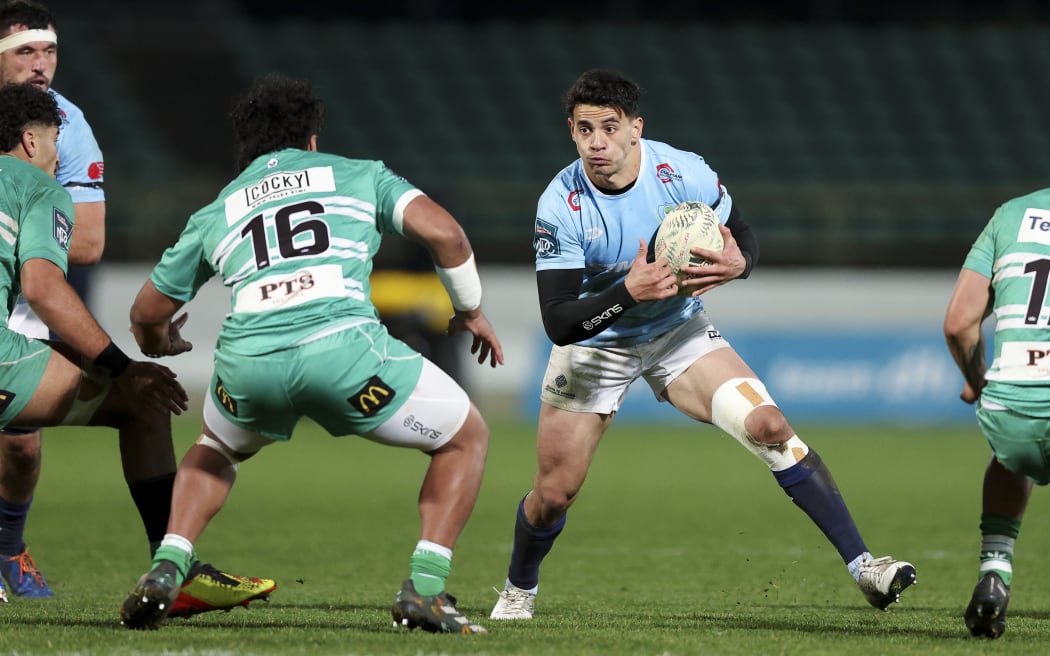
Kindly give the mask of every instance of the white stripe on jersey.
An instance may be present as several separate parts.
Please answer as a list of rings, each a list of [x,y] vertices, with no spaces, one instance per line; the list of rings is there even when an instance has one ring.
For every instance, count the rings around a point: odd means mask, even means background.
[[[0,212],[0,239],[11,245],[15,244],[19,230],[17,221],[3,212]]]

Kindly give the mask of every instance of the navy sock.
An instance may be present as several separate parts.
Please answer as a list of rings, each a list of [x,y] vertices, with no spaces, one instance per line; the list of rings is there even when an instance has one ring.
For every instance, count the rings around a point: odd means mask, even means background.
[[[525,516],[524,499],[518,505],[514,534],[514,543],[507,577],[513,585],[526,590],[534,588],[538,585],[539,568],[542,561],[552,548],[555,540],[565,526],[565,516],[561,517],[553,526],[542,528],[533,526]]]
[[[829,471],[817,453],[812,449],[801,461],[785,470],[772,472],[778,482],[794,503],[806,513],[835,547],[846,564],[868,550]]]
[[[135,481],[128,485],[132,498],[137,508],[144,526],[150,546],[151,558],[159,546],[167,531],[175,473],[173,472],[155,478]]]
[[[26,521],[32,500],[23,504],[11,503],[0,497],[0,555],[11,556],[21,554],[25,549],[25,544],[23,538]]]

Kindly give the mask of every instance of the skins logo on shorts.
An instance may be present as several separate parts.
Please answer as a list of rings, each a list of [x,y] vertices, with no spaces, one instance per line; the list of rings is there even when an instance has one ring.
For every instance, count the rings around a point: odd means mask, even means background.
[[[365,417],[370,417],[374,415],[391,402],[395,396],[395,391],[377,376],[373,376],[360,390],[347,399],[349,403]]]
[[[0,390],[0,413],[3,413],[9,406],[16,396],[15,392],[11,392],[6,390]]]
[[[55,207],[53,210],[53,235],[62,250],[68,252],[72,232],[73,224],[60,208]]]
[[[221,406],[234,416],[238,416],[237,409],[237,402],[225,389],[224,385],[220,378],[216,378],[217,382],[214,390],[216,398],[219,402]]]

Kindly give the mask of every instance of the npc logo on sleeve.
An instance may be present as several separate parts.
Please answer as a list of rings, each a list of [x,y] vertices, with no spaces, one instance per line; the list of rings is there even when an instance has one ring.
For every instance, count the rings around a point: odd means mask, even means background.
[[[552,224],[537,218],[535,226],[535,235],[533,245],[538,257],[545,258],[560,255],[560,246],[557,237],[558,228]]]
[[[73,224],[67,216],[56,206],[53,210],[53,235],[56,241],[62,250],[68,252],[73,226]]]

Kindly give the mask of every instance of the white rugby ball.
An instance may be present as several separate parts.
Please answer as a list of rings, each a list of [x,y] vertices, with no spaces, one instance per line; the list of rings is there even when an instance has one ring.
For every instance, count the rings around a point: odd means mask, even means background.
[[[654,256],[658,259],[663,257],[668,260],[673,271],[680,281],[687,276],[680,273],[681,268],[685,266],[702,266],[708,264],[707,260],[692,254],[691,249],[696,247],[721,253],[725,245],[719,227],[721,222],[714,210],[704,203],[696,201],[685,201],[666,214],[657,232],[654,244]],[[680,290],[681,295],[689,295],[696,289],[687,287]]]

